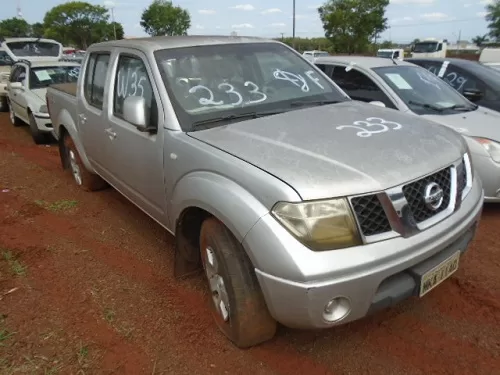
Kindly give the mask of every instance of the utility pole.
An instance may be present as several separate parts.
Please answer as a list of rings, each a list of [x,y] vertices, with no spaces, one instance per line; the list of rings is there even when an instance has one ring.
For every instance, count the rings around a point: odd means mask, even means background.
[[[284,38],[284,33],[281,33],[281,39],[283,42]]]
[[[295,36],[296,18],[296,4],[295,0],[293,0],[293,22],[292,39],[292,43],[294,50],[295,48]]]
[[[113,24],[114,40],[118,39],[117,38],[116,31],[116,27],[114,15],[114,7],[115,6],[111,7],[112,22]]]

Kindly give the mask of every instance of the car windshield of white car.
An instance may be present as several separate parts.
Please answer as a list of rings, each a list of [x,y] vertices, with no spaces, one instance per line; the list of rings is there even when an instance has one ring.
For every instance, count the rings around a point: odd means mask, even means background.
[[[394,92],[399,96],[412,111],[420,115],[431,114],[448,114],[467,111],[471,111],[477,109],[477,105],[471,103],[452,87],[432,73],[425,69],[417,66],[394,65],[387,67],[372,68],[377,73]],[[457,82],[460,86],[462,82]],[[463,82],[464,85],[468,82]]]
[[[62,66],[40,67],[35,67],[31,68],[29,81],[30,89],[34,89],[45,88],[53,84],[76,82],[78,78],[80,70],[80,65],[76,66]]]
[[[260,113],[274,113],[278,110],[296,110],[305,106],[333,105],[337,102],[351,100],[340,91],[313,66],[302,57],[281,44],[275,43],[236,43],[230,44],[206,45],[155,51],[156,60],[165,85],[175,110],[181,121],[189,127],[196,123],[218,118],[225,118],[229,115],[256,111]],[[296,102],[302,103],[297,107]]]

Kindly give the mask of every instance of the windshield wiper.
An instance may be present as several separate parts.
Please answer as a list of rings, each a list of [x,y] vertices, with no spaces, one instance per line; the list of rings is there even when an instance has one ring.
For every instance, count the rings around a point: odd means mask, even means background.
[[[413,101],[409,101],[408,104],[413,105],[419,106],[421,107],[430,109],[434,110],[438,112],[443,112],[443,111],[448,108],[443,108],[435,106],[431,104],[426,103],[422,103]]]
[[[201,125],[213,124],[221,122],[239,119],[250,118],[256,118],[268,116],[282,113],[287,110],[282,110],[259,111],[255,111],[238,114],[230,114],[223,116],[197,121],[193,123],[193,127],[197,127]]]
[[[293,107],[299,106],[316,105],[320,105],[335,104],[341,102],[338,100],[321,100],[313,101],[304,100],[300,101],[295,101],[290,104]]]
[[[469,111],[476,110],[478,107],[477,103],[471,106],[459,104],[455,104],[455,105],[448,107],[443,108],[446,110],[454,110],[465,111]]]

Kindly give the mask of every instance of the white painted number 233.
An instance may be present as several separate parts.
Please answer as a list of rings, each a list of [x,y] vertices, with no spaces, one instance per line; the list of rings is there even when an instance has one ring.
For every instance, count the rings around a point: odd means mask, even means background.
[[[353,122],[353,125],[344,125],[336,127],[337,130],[341,130],[345,128],[352,128],[360,130],[355,134],[359,137],[369,137],[374,134],[386,132],[390,130],[398,130],[402,128],[402,125],[396,122],[391,121],[387,121],[380,118],[371,117],[366,119],[366,121],[357,121]],[[377,126],[379,128],[373,128]]]

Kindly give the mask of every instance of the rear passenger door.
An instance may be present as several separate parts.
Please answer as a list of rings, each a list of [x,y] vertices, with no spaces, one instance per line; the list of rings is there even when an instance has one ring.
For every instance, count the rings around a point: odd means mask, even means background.
[[[158,89],[154,80],[150,65],[146,56],[140,51],[124,48],[120,48],[114,61],[113,76],[109,88],[112,92],[110,100],[109,115],[107,124],[110,132],[111,142],[111,149],[113,163],[111,181],[114,186],[137,205],[161,223],[166,223],[166,207],[163,160],[164,156],[163,143],[163,113]],[[156,128],[156,132],[146,132],[138,130],[136,126],[124,120],[124,101],[129,96],[139,96],[144,97],[150,114],[149,125]]]
[[[92,165],[98,173],[108,180],[111,174],[110,169],[112,165],[109,152],[110,141],[105,131],[106,127],[106,112],[108,104],[105,98],[108,96],[109,86],[105,84],[109,74],[111,52],[107,52],[91,52],[83,70],[83,86],[79,88],[78,99],[77,123],[79,136],[82,141],[87,157]]]

